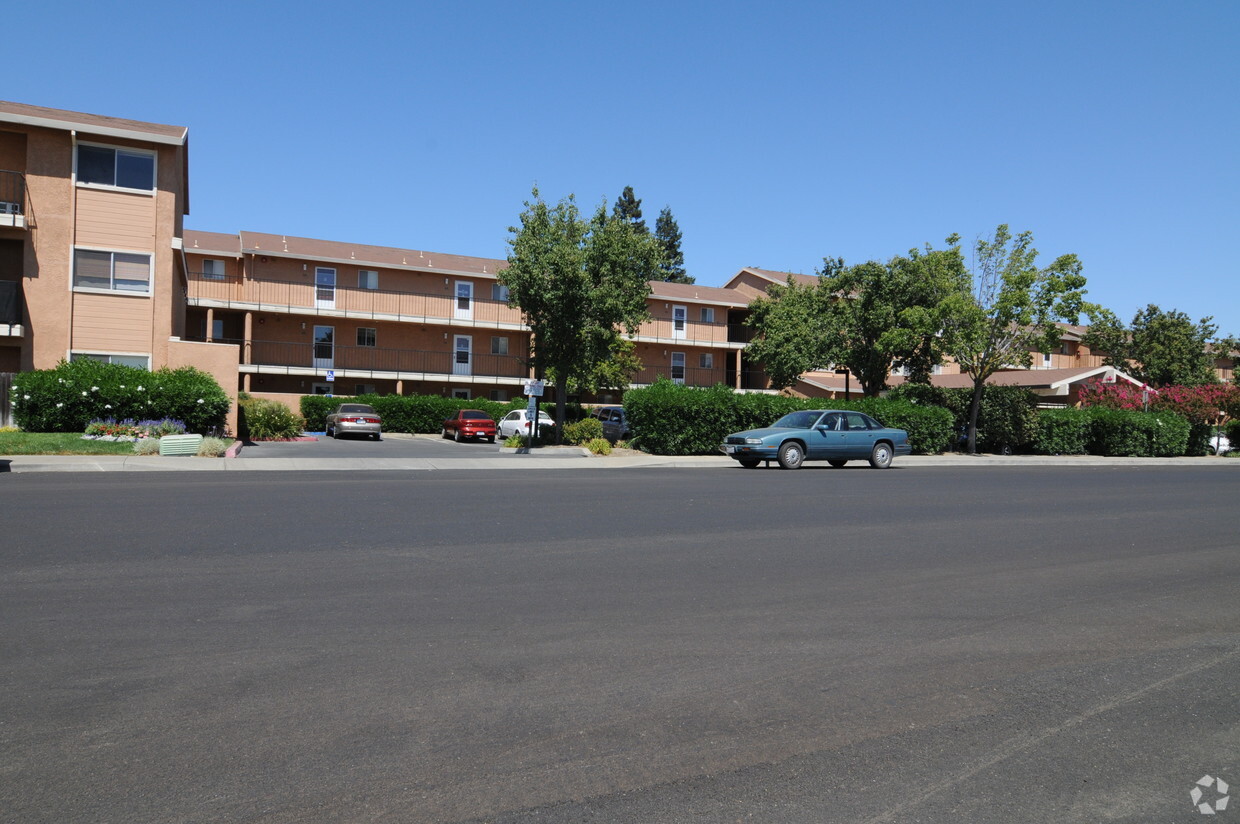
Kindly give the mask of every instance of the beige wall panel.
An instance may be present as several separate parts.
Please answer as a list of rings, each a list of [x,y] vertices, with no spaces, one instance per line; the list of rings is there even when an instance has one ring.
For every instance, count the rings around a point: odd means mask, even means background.
[[[155,250],[157,197],[123,192],[103,191],[78,186],[77,192],[75,245],[112,249],[150,252]]]
[[[742,273],[729,283],[730,287],[750,298],[765,296],[768,288],[772,285],[770,281],[749,273]]]
[[[237,409],[236,402],[238,378],[239,346],[231,344],[215,344],[181,341],[167,341],[167,367],[174,368],[192,366],[213,376],[217,382],[229,397],[231,402],[226,424],[227,430],[231,435],[237,433]]]
[[[22,369],[50,369],[68,354],[70,310],[69,290],[70,250],[72,243],[73,187],[71,183],[72,153],[69,135],[44,129],[32,129],[27,132],[27,153],[26,176],[28,220],[31,228],[27,231],[22,286],[28,312],[27,345],[23,353]]]
[[[0,169],[9,171],[24,172],[26,168],[26,136],[22,133],[6,131],[0,131]]]
[[[82,293],[73,293],[72,349],[76,351],[120,352],[152,352],[152,304],[150,298],[142,298]],[[153,359],[152,369],[164,364]]]

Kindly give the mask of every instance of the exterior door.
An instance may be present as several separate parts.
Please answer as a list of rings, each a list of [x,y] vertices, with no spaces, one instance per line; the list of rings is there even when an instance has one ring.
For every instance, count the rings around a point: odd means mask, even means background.
[[[687,306],[674,305],[672,309],[673,324],[672,335],[673,339],[685,339],[687,327]]]
[[[877,433],[870,429],[865,418],[858,413],[848,412],[842,416],[844,420],[843,445],[843,456],[852,459],[860,459],[868,457],[873,448]]]
[[[670,378],[673,383],[683,385],[685,382],[685,354],[674,352],[671,353],[670,370]]]
[[[457,319],[468,320],[472,320],[472,309],[473,283],[470,281],[456,281],[455,286],[455,298],[454,317]]]
[[[313,366],[317,369],[334,369],[334,326],[321,326],[315,325],[314,330],[313,355]]]
[[[472,375],[472,336],[456,335],[454,341],[453,375]]]
[[[315,273],[316,291],[316,308],[335,309],[336,272],[335,268],[316,267]]]

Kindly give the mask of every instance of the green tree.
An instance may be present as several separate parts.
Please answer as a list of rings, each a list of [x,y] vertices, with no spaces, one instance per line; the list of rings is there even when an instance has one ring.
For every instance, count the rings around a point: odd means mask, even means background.
[[[1105,352],[1104,363],[1128,372],[1145,383],[1155,386],[1183,385],[1196,386],[1218,382],[1213,360],[1215,347],[1226,343],[1211,344],[1219,330],[1209,316],[1194,324],[1186,313],[1173,310],[1164,312],[1158,306],[1151,304],[1136,313],[1130,327],[1126,328],[1113,313],[1105,309],[1095,309],[1091,314],[1091,325],[1083,340],[1092,350]]]
[[[648,228],[642,218],[641,199],[636,199],[632,186],[626,186],[614,205],[613,212],[613,217],[619,218],[629,223],[639,232],[643,234],[648,233]]]
[[[695,282],[694,278],[686,273],[684,266],[684,257],[681,248],[682,234],[671,212],[670,207],[663,207],[656,221],[655,237],[659,244],[663,255],[663,260],[660,265],[660,279],[665,281],[691,284]]]
[[[944,339],[938,334],[967,287],[967,274],[955,235],[944,250],[914,250],[883,263],[874,261],[847,267],[841,259],[825,259],[816,285],[801,285],[793,280],[771,288],[767,296],[751,302],[749,324],[758,331],[748,354],[763,362],[773,383],[780,388],[792,385],[803,372],[845,365],[858,378],[865,396],[876,396],[883,391],[894,361],[909,365],[913,374],[924,382],[943,356]]]
[[[519,227],[510,227],[508,265],[497,274],[498,281],[510,289],[510,302],[521,309],[525,321],[532,331],[532,361],[537,372],[555,383],[557,433],[562,432],[570,387],[620,386],[628,381],[637,362],[621,331],[631,334],[649,317],[646,300],[650,292],[648,281],[656,279],[660,252],[652,236],[637,230],[629,221],[609,219],[602,204],[590,221],[582,218],[572,195],[549,208],[535,188],[521,215]]]
[[[978,239],[975,249],[975,260],[969,292],[961,296],[945,315],[943,334],[947,350],[974,383],[968,422],[968,452],[976,453],[977,419],[986,379],[1007,366],[1032,366],[1032,351],[1049,352],[1059,341],[1058,319],[1075,323],[1086,307],[1083,301],[1086,281],[1081,273],[1082,265],[1074,254],[1061,255],[1050,266],[1038,268],[1032,233],[1025,231],[1013,238],[1006,224],[998,226],[992,239]]]

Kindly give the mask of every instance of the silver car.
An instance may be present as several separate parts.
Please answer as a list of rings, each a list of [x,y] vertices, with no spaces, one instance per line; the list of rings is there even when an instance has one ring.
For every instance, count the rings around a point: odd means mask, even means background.
[[[370,405],[355,403],[342,403],[326,417],[326,437],[336,437],[349,434],[359,434],[368,436],[375,440],[380,440],[382,428],[381,417]]]

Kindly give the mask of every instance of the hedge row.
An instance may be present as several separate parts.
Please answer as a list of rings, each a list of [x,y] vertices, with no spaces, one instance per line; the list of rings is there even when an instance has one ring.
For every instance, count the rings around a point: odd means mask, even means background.
[[[440,432],[444,421],[462,409],[476,409],[486,412],[497,421],[513,410],[526,408],[526,401],[520,398],[504,403],[481,399],[461,399],[427,395],[362,395],[354,397],[307,395],[300,398],[300,411],[307,431],[321,432],[325,430],[325,417],[343,402],[370,404],[382,418],[384,431],[414,434],[434,434]],[[567,411],[567,421],[581,419],[583,412],[579,404],[570,404]],[[554,416],[554,404],[542,404],[539,408]]]
[[[738,394],[725,385],[704,389],[685,387],[661,379],[650,387],[626,391],[623,401],[628,422],[634,433],[634,445],[648,452],[665,455],[690,455],[715,453],[728,433],[768,426],[783,415],[796,410],[830,407],[863,411],[886,425],[908,430],[914,453],[939,452],[946,448],[950,439],[952,415],[945,409],[883,399],[866,399],[850,402],[830,401],[761,394]]]
[[[83,432],[92,420],[140,420],[170,418],[183,422],[187,432],[205,434],[222,427],[230,407],[230,399],[212,376],[192,367],[173,369],[163,368],[153,372],[140,368],[84,359],[62,362],[52,369],[20,373],[15,377],[11,390],[13,415],[18,427],[29,432]]]
[[[1089,454],[1114,457],[1170,457],[1187,454],[1190,438],[1190,425],[1182,416],[1171,412],[1142,412],[1095,407],[1081,409],[1043,410],[1040,415],[1040,431],[1033,444],[1035,453],[1052,455]]]

